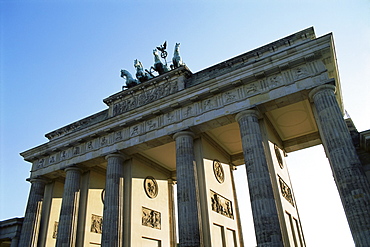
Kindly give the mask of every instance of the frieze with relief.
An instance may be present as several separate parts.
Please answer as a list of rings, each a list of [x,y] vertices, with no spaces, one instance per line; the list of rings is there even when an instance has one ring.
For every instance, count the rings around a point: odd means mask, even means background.
[[[157,211],[144,207],[142,207],[142,225],[156,229],[161,229],[161,213]]]
[[[113,109],[113,116],[115,116],[131,110],[144,105],[162,98],[175,93],[179,91],[178,84],[177,80],[172,82],[162,84],[154,87],[131,94],[130,98],[122,100],[122,101],[114,104]]]
[[[92,214],[91,221],[90,233],[91,232],[100,234],[102,233],[102,229],[103,217],[101,216]]]
[[[210,189],[211,203],[212,210],[216,212],[229,218],[234,219],[233,211],[232,206],[232,202],[228,199],[211,190]]]
[[[45,136],[50,140],[54,139],[58,137],[63,136],[66,134],[92,125],[103,121],[108,118],[108,110],[105,110],[98,113],[88,117],[75,122],[71,124],[54,131],[47,134]]]
[[[58,227],[58,223],[56,220],[54,223],[53,229],[52,238],[56,239],[57,237]]]
[[[262,93],[283,85],[288,85],[297,78],[302,78],[308,74],[311,76],[322,73],[323,66],[314,61],[293,69],[287,69],[278,74],[245,84],[229,91],[216,94],[206,99],[193,102],[179,109],[175,109],[147,120],[145,122],[132,126],[122,127],[122,129],[113,133],[111,139],[108,135],[104,137],[98,137],[94,139],[81,142],[76,146],[71,146],[66,149],[61,147],[58,155],[52,153],[44,158],[39,158],[36,162],[34,169],[38,170],[50,165],[69,159],[100,148],[106,146],[143,134],[147,132],[162,128],[167,125],[178,122],[205,112],[224,107],[224,106],[238,102],[254,95]],[[175,86],[162,91],[170,94],[176,92]],[[146,95],[150,94],[150,90],[145,90]],[[123,101],[118,103],[113,107],[118,107],[117,104],[124,104]],[[124,111],[118,110],[117,114]],[[177,85],[177,82],[171,82],[175,85]],[[99,114],[96,116],[104,116]]]
[[[282,196],[294,207],[294,203],[292,193],[290,188],[280,176],[279,178],[279,182]]]

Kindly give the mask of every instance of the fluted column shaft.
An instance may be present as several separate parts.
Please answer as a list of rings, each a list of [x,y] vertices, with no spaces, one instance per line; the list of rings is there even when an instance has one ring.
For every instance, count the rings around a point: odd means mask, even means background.
[[[329,85],[323,85],[312,90],[309,95],[315,106],[316,110],[316,120],[320,130],[320,134],[326,149],[327,155],[329,159],[334,177],[354,240],[357,246],[370,246],[370,186],[363,171],[349,132],[338,104],[335,95],[335,86]]]
[[[18,247],[19,245],[19,239],[15,237],[16,238],[12,238],[10,247]]]
[[[80,191],[81,169],[73,166],[65,169],[66,177],[65,179],[63,195],[61,209],[59,219],[57,236],[56,243],[56,247],[70,247],[75,246],[76,242],[77,223],[78,215],[78,211]]]
[[[239,125],[240,129],[243,151],[246,169],[250,195],[251,204],[257,243],[258,246],[271,247],[283,246],[280,225],[271,181],[263,145],[263,141],[258,119],[258,112],[254,110],[247,110],[237,114],[236,119]]]
[[[107,162],[106,178],[106,182],[104,202],[103,222],[102,241],[102,247],[117,247],[122,246],[123,240],[123,215],[124,211],[123,202],[124,202],[123,197],[124,196],[123,189],[123,163],[125,159],[124,155],[118,154],[111,154],[106,157]]]
[[[197,194],[196,171],[196,166],[194,152],[194,146],[193,142],[194,134],[188,131],[184,131],[175,134],[174,137],[176,144],[176,161],[177,183],[178,218],[178,226],[180,246],[185,247],[198,247],[201,245],[200,232],[200,219]]]
[[[24,219],[22,226],[21,234],[19,244],[19,246],[26,247],[32,247],[37,246],[39,231],[39,227],[40,223],[41,215],[42,202],[44,197],[44,192],[46,181],[42,179],[30,179],[31,187]]]

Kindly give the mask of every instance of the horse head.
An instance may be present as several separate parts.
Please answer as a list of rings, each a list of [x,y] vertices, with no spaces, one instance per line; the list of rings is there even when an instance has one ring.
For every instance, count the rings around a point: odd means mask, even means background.
[[[179,53],[179,51],[180,43],[176,43],[175,46],[174,52],[177,53],[175,52]]]
[[[121,76],[122,78],[125,77],[127,78],[127,75],[130,73],[126,70],[121,69]]]
[[[135,59],[134,62],[134,67],[138,70],[142,70],[143,69],[143,65],[142,65],[141,61],[140,61],[137,59]]]

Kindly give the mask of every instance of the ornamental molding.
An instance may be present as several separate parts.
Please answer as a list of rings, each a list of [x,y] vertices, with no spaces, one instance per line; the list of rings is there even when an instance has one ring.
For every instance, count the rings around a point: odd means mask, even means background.
[[[301,90],[293,83],[297,80],[304,80],[306,84],[312,86],[320,84],[327,80],[327,76],[325,72],[316,69],[320,66],[315,66],[312,61],[310,64],[301,66],[270,76],[260,79],[254,82],[233,87],[227,91],[219,90],[215,90],[211,94],[209,88],[204,94],[208,97],[195,97],[194,101],[189,100],[184,103],[177,104],[176,107],[167,105],[168,108],[159,108],[156,114],[152,112],[148,111],[137,118],[139,114],[128,117],[129,112],[123,114],[121,119],[110,118],[101,123],[105,123],[105,130],[93,129],[89,129],[99,125],[96,125],[82,130],[89,135],[74,141],[69,139],[70,143],[60,145],[49,151],[44,152],[37,157],[37,153],[32,160],[34,164],[32,171],[38,170],[63,162],[67,164],[83,162],[87,157],[87,153],[96,153],[95,155],[99,156],[103,155],[106,149],[110,149],[115,145],[120,150],[119,146],[132,146],[132,143],[141,144],[134,139],[151,132],[155,132],[155,138],[172,134],[166,129],[177,125],[180,131],[184,126],[192,126],[212,120],[218,110],[225,109],[225,115],[233,114],[251,107],[253,98],[265,94],[269,95],[269,99],[265,101],[258,101],[261,104],[280,97],[286,94],[286,90],[292,92]],[[118,145],[121,143],[128,143],[125,145]],[[172,129],[173,134],[177,129]],[[198,85],[193,88],[197,88],[202,85]]]
[[[320,51],[328,41],[328,36],[315,40],[314,45],[307,42],[301,45],[310,48],[302,55],[296,51],[293,59],[287,59],[294,55],[283,52],[272,56],[283,56],[287,57],[273,64],[264,62],[240,66],[236,64],[224,69],[229,71],[212,78],[208,77],[212,68],[193,74],[183,67],[178,68],[153,79],[155,83],[150,80],[139,85],[111,96],[104,101],[108,104],[109,109],[96,114],[48,134],[51,139],[45,144],[21,153],[25,160],[33,162],[32,176],[41,175],[48,172],[61,169],[71,164],[79,163],[102,156],[113,150],[120,150],[162,137],[168,136],[183,129],[211,121],[216,116],[220,117],[233,114],[257,105],[272,101],[285,95],[307,90],[330,81],[327,70],[323,62],[323,55]],[[125,101],[129,99],[149,92],[159,85],[169,83],[177,84],[177,90],[169,91],[171,93],[166,96],[166,103],[160,98],[127,111],[117,109],[123,106]],[[186,87],[186,94],[180,93]],[[241,60],[240,55],[236,60]],[[168,78],[169,74],[174,76]],[[150,103],[150,107],[145,106]]]
[[[312,27],[302,31],[251,51],[215,65],[194,74],[184,65],[165,74],[156,77],[144,83],[139,84],[132,88],[115,94],[103,100],[108,105],[120,99],[123,101],[116,106],[116,114],[120,114],[126,111],[129,111],[162,98],[157,92],[168,91],[169,86],[162,86],[163,83],[172,80],[172,84],[175,84],[173,77],[181,75],[177,87],[180,92],[185,86],[185,79],[190,78],[187,87],[197,84],[202,84],[207,81],[211,84],[213,79],[222,80],[222,76],[228,77],[231,72],[241,69],[245,70],[254,71],[246,78],[244,78],[244,84],[265,76],[294,67],[300,64],[320,59],[323,57],[323,53],[327,53],[327,46],[323,47],[321,43],[326,44],[329,37],[325,36],[315,39],[316,45],[313,49],[310,40],[315,37]],[[107,110],[103,111],[44,135],[50,140],[89,126],[99,122],[107,118]],[[300,46],[299,57],[290,58],[295,54],[287,54],[285,51],[294,47],[298,50]],[[271,60],[279,60],[280,64],[276,66],[271,66]],[[113,117],[113,107],[110,107],[110,112],[109,117]],[[323,58],[324,64],[329,64],[328,58]],[[161,85],[162,89],[154,89],[155,85]],[[172,89],[172,94],[177,91]],[[144,89],[147,92],[139,92]]]

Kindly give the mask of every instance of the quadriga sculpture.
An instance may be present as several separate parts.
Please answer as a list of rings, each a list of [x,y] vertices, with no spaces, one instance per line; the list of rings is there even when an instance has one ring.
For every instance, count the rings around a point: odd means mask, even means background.
[[[176,43],[175,46],[173,58],[172,57],[173,68],[177,68],[183,65],[186,65],[183,62],[179,52],[180,43]]]
[[[135,67],[137,72],[136,73],[136,78],[142,83],[149,80],[150,79],[154,77],[154,76],[149,73],[145,71],[144,70],[142,63],[139,60],[135,59],[134,62],[134,67]]]
[[[140,81],[138,81],[132,77],[131,73],[129,71],[122,69],[121,72],[121,77],[126,80],[125,82],[126,86],[123,86],[122,89],[123,91],[125,88],[129,88],[134,86],[140,83],[138,82]]]
[[[152,66],[152,70],[153,69],[161,75],[164,74],[164,73],[169,71],[168,67],[162,63],[159,57],[158,50],[156,49],[153,50],[154,60],[154,66]]]

